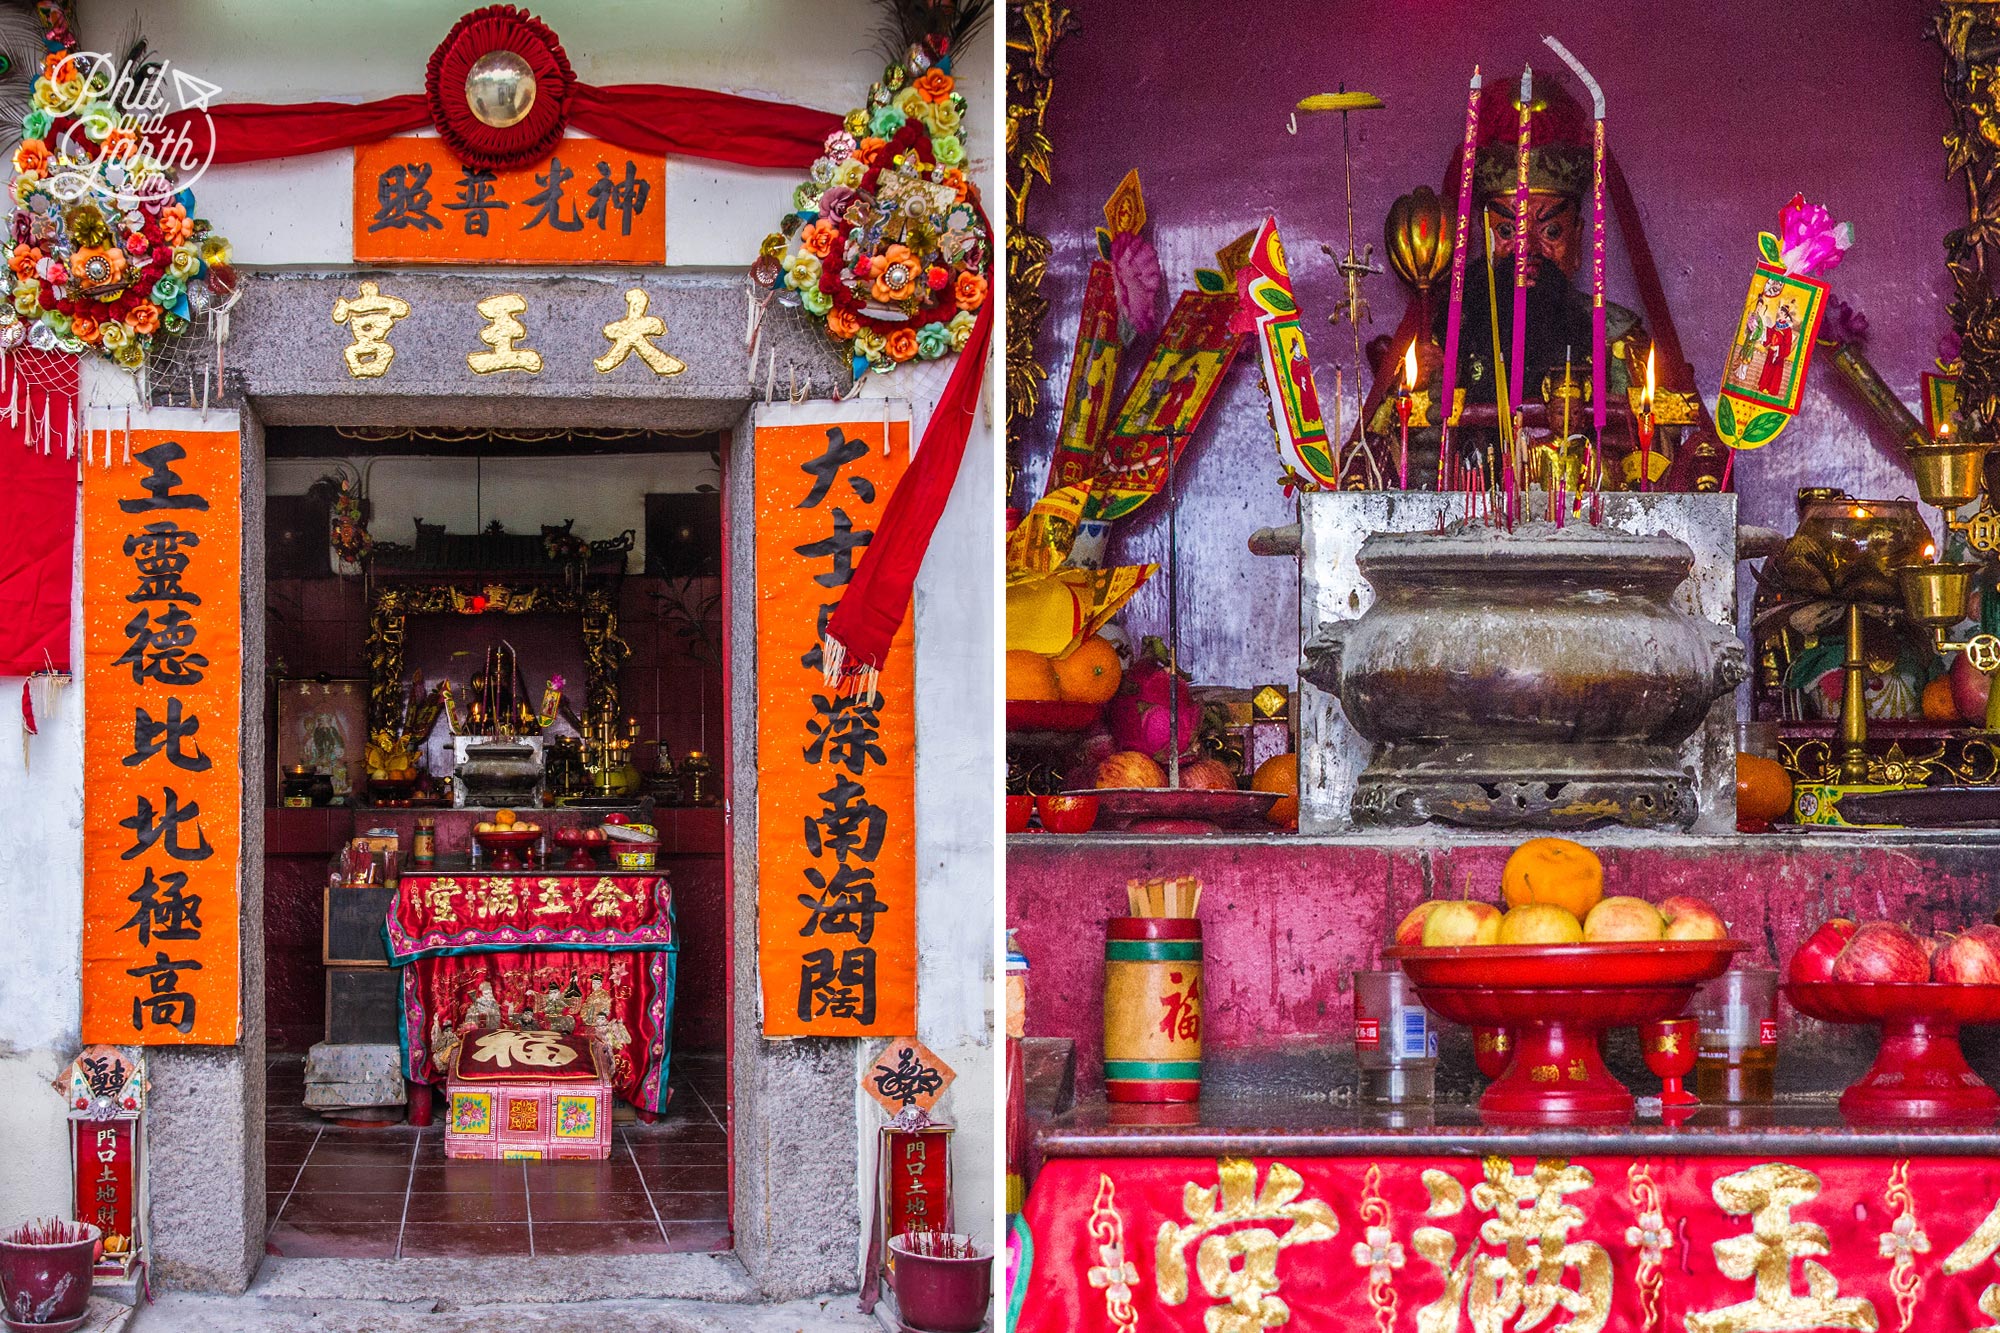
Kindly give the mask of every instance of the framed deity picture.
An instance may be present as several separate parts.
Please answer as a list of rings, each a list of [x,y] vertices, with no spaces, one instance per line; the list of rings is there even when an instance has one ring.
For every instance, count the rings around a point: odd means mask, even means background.
[[[1759,263],[1756,270],[1725,369],[1723,391],[1727,395],[1778,410],[1788,416],[1797,412],[1804,390],[1805,372],[1828,288],[1825,283],[1787,272],[1775,264]]]
[[[301,765],[309,772],[327,773],[331,779],[336,801],[353,804],[366,782],[368,682],[364,679],[281,679],[277,685],[276,743],[273,747],[278,767],[277,780],[282,788],[283,774]]]

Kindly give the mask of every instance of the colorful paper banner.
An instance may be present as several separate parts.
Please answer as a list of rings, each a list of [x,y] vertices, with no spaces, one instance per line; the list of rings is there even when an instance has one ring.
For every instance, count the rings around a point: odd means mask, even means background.
[[[240,441],[232,412],[225,428],[131,430],[128,461],[83,468],[82,600],[84,620],[84,911],[82,957],[82,1035],[85,1043],[230,1045],[240,1038],[238,866],[243,775],[239,761],[242,701]],[[125,431],[95,439],[94,455],[127,459]]]
[[[1732,340],[1716,409],[1716,428],[1724,444],[1735,449],[1754,449],[1770,442],[1799,410],[1828,284],[1800,274],[1788,273],[1775,261],[1776,239],[1767,233],[1759,238],[1768,261],[1756,265],[1741,317]]]
[[[521,169],[496,172],[465,167],[440,138],[397,137],[357,146],[354,151],[353,224],[354,255],[357,262],[450,263],[664,264],[665,258],[665,157],[632,152],[598,139],[566,138],[548,158]]]
[[[1332,455],[1285,256],[1274,217],[1267,217],[1252,247],[1244,289],[1254,323],[1285,485],[1329,490],[1338,488],[1339,472]]]
[[[1016,1333],[1248,1332],[1264,1328],[1465,1330],[1542,1329],[1748,1333],[1752,1330],[1987,1328],[2000,1304],[2000,1164],[1989,1158],[1621,1156],[1567,1158],[1054,1158],[1044,1167],[1010,1236],[1010,1328]]]
[[[804,410],[770,414],[783,424],[760,424],[755,431],[755,534],[759,935],[758,959],[766,1036],[889,1036],[916,1032],[916,907],[912,618],[905,618],[873,694],[854,676],[831,688],[823,683],[820,635],[854,572],[909,461],[909,422],[886,419],[878,403],[871,421],[850,406],[801,422]]]

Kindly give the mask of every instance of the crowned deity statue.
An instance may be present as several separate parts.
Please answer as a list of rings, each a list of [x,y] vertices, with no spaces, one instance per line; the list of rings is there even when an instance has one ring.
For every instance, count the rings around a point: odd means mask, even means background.
[[[1517,252],[1527,253],[1523,400],[1508,409],[1521,414],[1530,449],[1578,459],[1591,428],[1593,128],[1590,116],[1553,72],[1535,71],[1529,119],[1528,192],[1517,217],[1520,93],[1517,79],[1488,79],[1478,105],[1454,398],[1460,411],[1451,438],[1453,452],[1468,460],[1482,458],[1497,441],[1499,416],[1497,386],[1505,387],[1511,354]],[[1404,384],[1403,350],[1415,338],[1419,374],[1412,454],[1430,465],[1413,467],[1413,477],[1435,476],[1439,421],[1454,409],[1438,410],[1450,302],[1420,291],[1393,337],[1377,340],[1376,373],[1365,416],[1378,456],[1397,429],[1395,392]],[[1637,421],[1654,337],[1638,311],[1605,299],[1607,407],[1604,489],[1637,489],[1640,467]],[[1702,412],[1692,375],[1670,333],[1658,366],[1651,418],[1657,427],[1696,427]],[[1703,489],[1690,466],[1675,467],[1675,448],[1684,432],[1662,428],[1649,451],[1646,470],[1654,488]],[[1453,152],[1439,204],[1447,248],[1455,229],[1461,149]],[[1637,224],[1619,208],[1618,226],[1635,272],[1653,270]],[[1656,291],[1644,304],[1656,322],[1672,321]]]

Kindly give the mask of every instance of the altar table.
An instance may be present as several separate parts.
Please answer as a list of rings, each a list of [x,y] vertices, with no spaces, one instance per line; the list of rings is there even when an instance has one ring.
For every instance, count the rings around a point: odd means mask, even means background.
[[[443,1086],[446,1072],[439,1059],[455,1030],[465,1025],[553,1027],[589,1031],[611,1054],[613,1088],[640,1110],[656,1114],[666,1108],[677,954],[671,887],[662,872],[475,869],[443,859],[426,873],[404,873],[384,923],[391,963],[403,968],[400,1029],[405,1075],[414,1083]]]
[[[1537,1131],[1487,1129],[1470,1108],[1442,1107],[1402,1118],[1292,1098],[1205,1102],[1180,1116],[1162,1109],[1080,1105],[1040,1134],[1045,1162],[1009,1235],[1009,1327],[1023,1333],[1094,1330],[1235,1333],[1272,1328],[1416,1330],[1689,1330],[1694,1333],[1823,1328],[1988,1330],[2000,1321],[2000,1134],[1992,1129],[1854,1128],[1830,1105],[1700,1110],[1678,1127],[1644,1119],[1626,1129]]]

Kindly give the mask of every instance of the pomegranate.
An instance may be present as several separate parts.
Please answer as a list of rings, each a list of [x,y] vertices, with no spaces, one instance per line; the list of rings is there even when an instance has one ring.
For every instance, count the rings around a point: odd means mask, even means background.
[[[1920,983],[1930,980],[1930,966],[1921,943],[1915,934],[1901,925],[1884,921],[1862,924],[1833,962],[1832,980],[1844,982],[1898,983]]]
[[[1984,721],[1990,686],[1990,678],[1972,666],[1968,654],[1960,653],[1953,661],[1948,673],[1953,697],[1961,719],[1968,723],[1977,724]]]
[[[1184,762],[1180,768],[1180,786],[1184,789],[1223,790],[1234,790],[1238,786],[1235,777],[1221,761],[1212,757],[1204,757],[1190,762]]]
[[[1932,960],[1932,980],[1943,983],[1986,985],[2000,984],[2000,927],[1982,924],[1944,942]]]
[[[1788,971],[1788,980],[1794,983],[1826,982],[1831,980],[1834,961],[1858,929],[1858,922],[1847,918],[1834,918],[1825,922],[1804,941],[1792,957]]]
[[[1107,708],[1104,720],[1119,748],[1144,753],[1163,763],[1167,757],[1173,729],[1169,700],[1171,695],[1178,694],[1179,749],[1183,757],[1190,753],[1200,722],[1200,709],[1186,683],[1158,662],[1147,661],[1135,666],[1128,679],[1128,689],[1113,698]]]

